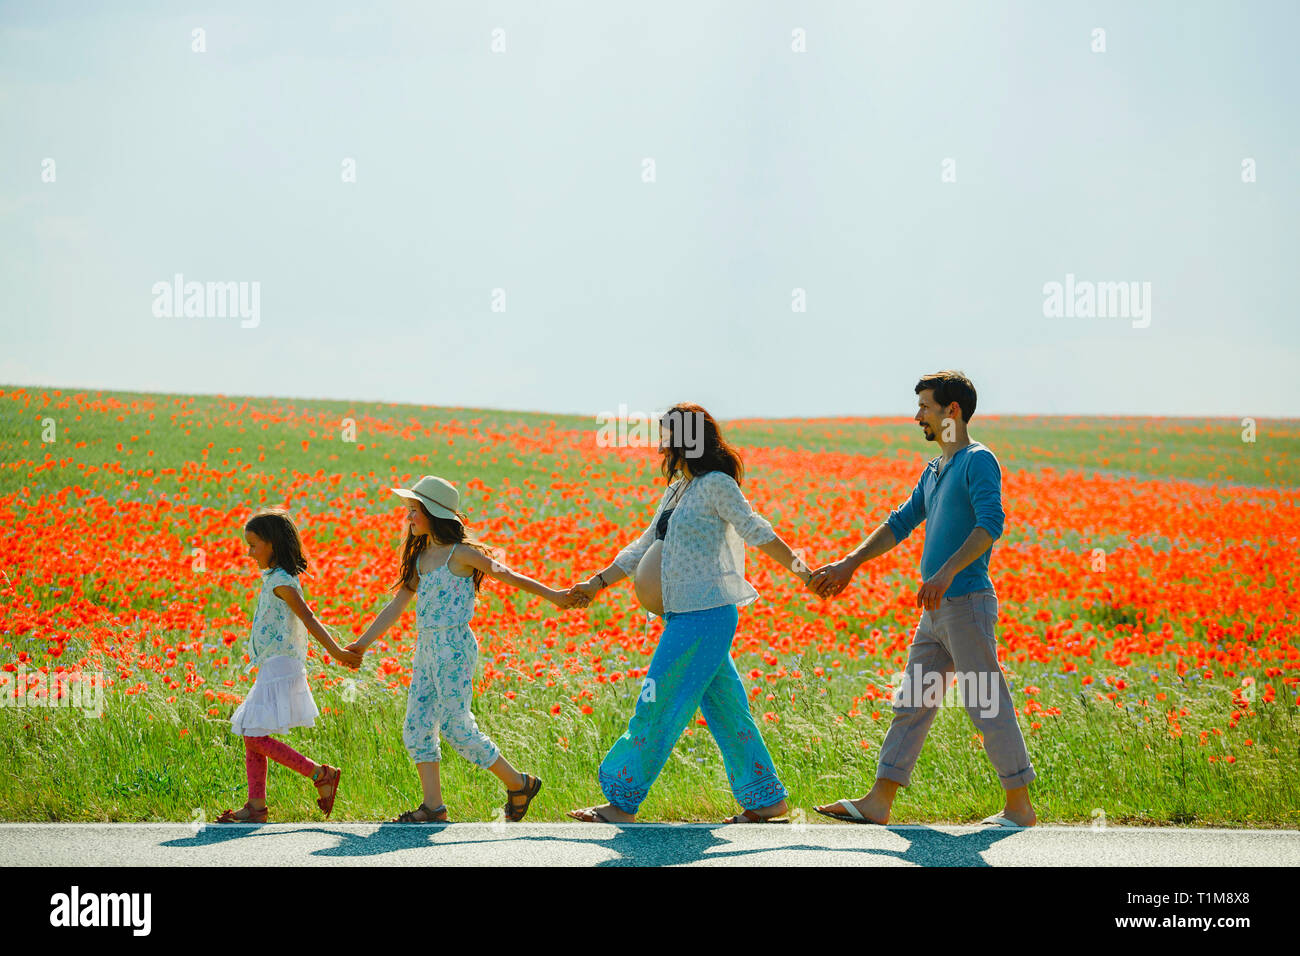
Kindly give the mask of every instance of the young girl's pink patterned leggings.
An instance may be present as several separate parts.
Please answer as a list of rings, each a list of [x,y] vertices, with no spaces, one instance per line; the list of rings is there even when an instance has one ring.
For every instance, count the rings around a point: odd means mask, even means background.
[[[255,737],[244,736],[249,797],[261,801],[265,801],[268,763],[267,757],[310,778],[313,772],[314,763],[284,743],[269,736]]]

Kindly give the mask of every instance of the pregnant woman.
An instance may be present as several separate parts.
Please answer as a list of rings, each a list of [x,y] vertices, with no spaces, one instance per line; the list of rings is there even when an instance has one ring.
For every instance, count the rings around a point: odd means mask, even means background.
[[[669,482],[650,525],[637,541],[620,551],[610,566],[572,589],[589,599],[624,577],[633,576],[638,598],[647,609],[663,616],[665,625],[627,731],[613,746],[599,766],[599,782],[609,804],[568,812],[582,822],[633,823],[639,807],[698,706],[721,751],[732,791],[744,810],[727,823],[770,822],[786,812],[786,790],[776,774],[729,650],[738,624],[738,609],[754,601],[759,593],[744,579],[744,541],[759,548],[807,584],[812,574],[762,516],[755,513],[739,489],[744,470],[738,452],[724,441],[715,420],[696,403],[679,403],[661,419],[662,472]]]

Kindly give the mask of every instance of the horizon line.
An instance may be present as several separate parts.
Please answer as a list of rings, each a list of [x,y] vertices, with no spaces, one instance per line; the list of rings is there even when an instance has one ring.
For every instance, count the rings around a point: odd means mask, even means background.
[[[0,383],[0,394],[16,389],[28,390],[63,391],[74,393],[127,393],[144,395],[311,402],[338,402],[536,415],[550,415],[574,418],[596,418],[606,412],[580,412],[483,406],[450,405],[368,398],[264,394],[252,395],[222,392],[173,392],[146,389],[57,384]],[[1294,417],[1264,415],[1233,415],[1206,413],[1191,413],[1184,415],[1144,415],[1133,413],[1057,412],[1052,414],[990,411],[979,410],[975,413],[985,418],[1057,418],[1174,420],[1178,421],[1217,420],[1240,422],[1242,418],[1300,423],[1300,416]],[[780,415],[742,415],[717,419],[726,422],[766,421],[779,422],[805,422],[905,418],[911,421],[911,415],[861,412],[849,414],[800,416]],[[666,411],[669,405],[662,409],[628,410],[637,412],[648,411],[652,413]]]

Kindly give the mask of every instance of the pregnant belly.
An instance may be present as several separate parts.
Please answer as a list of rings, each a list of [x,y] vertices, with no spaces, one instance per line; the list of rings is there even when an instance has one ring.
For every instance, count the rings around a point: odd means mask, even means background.
[[[639,602],[647,610],[659,616],[663,615],[661,579],[662,542],[656,539],[643,556],[636,569],[634,587]]]

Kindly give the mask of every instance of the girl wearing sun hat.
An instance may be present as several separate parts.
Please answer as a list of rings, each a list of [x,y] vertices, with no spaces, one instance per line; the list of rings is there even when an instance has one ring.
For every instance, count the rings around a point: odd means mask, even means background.
[[[391,488],[392,492],[407,500],[407,533],[401,549],[400,568],[392,599],[349,650],[361,653],[395,622],[414,595],[417,600],[418,643],[414,658],[403,735],[404,744],[416,765],[424,794],[421,806],[401,814],[394,822],[417,823],[448,821],[442,797],[439,772],[441,735],[468,761],[495,774],[507,788],[506,819],[520,822],[543,783],[538,777],[516,771],[492,740],[478,728],[470,708],[479,647],[470,625],[477,593],[485,573],[507,585],[542,597],[565,609],[580,604],[581,597],[553,589],[505,567],[496,558],[496,552],[469,534],[456,487],[439,476],[425,475],[410,488]]]

